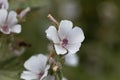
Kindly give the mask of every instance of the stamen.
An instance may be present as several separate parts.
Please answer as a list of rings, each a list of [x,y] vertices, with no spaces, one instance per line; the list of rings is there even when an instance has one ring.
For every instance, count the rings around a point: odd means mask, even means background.
[[[63,39],[62,42],[62,46],[64,47],[68,44],[68,40],[67,39]]]

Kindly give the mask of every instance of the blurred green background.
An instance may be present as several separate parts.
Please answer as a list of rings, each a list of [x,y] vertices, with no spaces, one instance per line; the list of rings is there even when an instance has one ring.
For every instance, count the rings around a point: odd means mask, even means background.
[[[66,19],[73,21],[74,25],[79,26],[83,29],[85,35],[85,39],[81,46],[80,50],[77,54],[79,57],[79,63],[78,67],[74,67],[66,66],[63,68],[64,76],[69,80],[120,80],[120,22],[119,24],[120,18],[120,11],[119,13],[120,5],[120,0],[9,0],[10,4],[10,9],[14,9],[15,10],[20,7],[24,8],[28,6],[32,7],[31,8],[31,12],[28,13],[26,17],[26,22],[22,23],[22,33],[16,36],[23,39],[26,42],[31,44],[32,46],[31,47],[26,49],[25,53],[23,54],[19,57],[15,58],[15,57],[10,59],[6,61],[0,65],[0,80],[19,80],[20,75],[21,73],[24,69],[23,65],[25,61],[26,60],[30,57],[35,54],[41,53],[48,54],[48,50],[47,47],[50,41],[46,38],[45,31],[51,24],[52,23],[48,20],[47,16],[49,13],[53,15],[58,21]]]

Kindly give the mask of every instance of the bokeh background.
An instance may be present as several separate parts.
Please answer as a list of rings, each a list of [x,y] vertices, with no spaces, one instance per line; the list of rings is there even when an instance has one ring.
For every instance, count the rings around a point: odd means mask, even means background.
[[[66,19],[73,21],[74,25],[80,26],[83,30],[85,35],[85,39],[81,46],[80,50],[77,54],[79,57],[79,64],[77,67],[65,66],[63,69],[63,73],[65,77],[69,80],[120,80],[120,15],[120,0],[9,0],[10,4],[10,9],[16,10],[18,8],[24,8],[28,6],[31,7],[31,12],[28,13],[26,17],[26,21],[22,24],[22,33],[15,36],[22,39],[26,42],[31,44],[32,46],[31,47],[26,49],[25,53],[18,57],[14,57],[10,59],[5,61],[5,62],[0,64],[0,80],[20,80],[20,77],[19,79],[21,73],[24,69],[23,65],[25,61],[26,60],[33,55],[39,53],[48,54],[48,50],[47,45],[48,47],[49,41],[45,35],[45,31],[51,24],[52,23],[48,20],[47,16],[49,13],[53,15],[55,19],[59,20],[58,21]]]

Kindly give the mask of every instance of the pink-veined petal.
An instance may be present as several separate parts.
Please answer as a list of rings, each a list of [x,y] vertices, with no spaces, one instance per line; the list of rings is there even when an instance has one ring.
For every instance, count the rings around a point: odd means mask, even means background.
[[[61,40],[67,37],[68,33],[72,30],[73,25],[71,21],[66,20],[62,20],[60,23],[59,29],[58,32],[59,36]]]
[[[11,30],[11,32],[18,33],[22,32],[21,31],[21,25],[17,24],[18,25],[15,25],[10,28]]]
[[[16,24],[17,24],[18,20],[17,19],[17,13],[14,11],[10,11],[8,15],[7,24],[11,27]]]
[[[51,40],[55,43],[59,43],[59,40],[57,31],[55,27],[53,26],[51,26],[45,31],[46,33],[47,38]]]
[[[46,67],[47,59],[48,58],[44,55],[42,54],[38,54],[40,55],[33,56],[25,62],[24,67],[28,70],[35,73],[39,74],[39,72],[44,71]]]
[[[39,79],[42,80],[48,75],[48,71],[50,67],[50,65],[48,65],[46,66],[43,76]]]
[[[7,10],[3,9],[0,9],[0,25],[1,27],[4,23],[5,25],[5,21],[8,13]]]
[[[8,26],[2,26],[0,30],[1,30],[2,33],[6,34],[10,34],[10,30]]]
[[[60,45],[55,45],[57,44],[54,45],[55,47],[56,52],[59,56],[59,54],[63,55],[63,54],[67,53],[67,50]]]
[[[76,43],[81,42],[83,41],[85,37],[84,38],[84,34],[81,28],[77,27],[73,28],[70,32],[68,38],[67,36],[68,42],[68,43],[72,44]]]
[[[23,73],[21,75],[21,79],[30,80],[35,80],[39,79],[39,75],[36,74],[29,71],[23,71]]]
[[[77,50],[78,52],[81,45],[81,43],[76,43],[74,44],[68,44],[66,48],[67,48],[69,53],[67,54],[73,54],[77,52]]]

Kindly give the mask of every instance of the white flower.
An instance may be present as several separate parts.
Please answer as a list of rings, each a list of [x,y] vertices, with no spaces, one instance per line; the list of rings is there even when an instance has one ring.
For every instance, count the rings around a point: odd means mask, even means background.
[[[17,24],[18,22],[17,17],[17,13],[14,11],[10,11],[8,14],[7,10],[3,9],[0,9],[0,31],[5,34],[16,33],[20,33],[21,31],[21,25]]]
[[[67,20],[62,20],[60,23],[58,30],[58,32],[54,26],[51,26],[46,30],[47,38],[53,41],[56,52],[58,55],[61,54],[66,54],[67,52],[71,54],[76,53],[79,49],[81,45],[81,43],[84,39],[84,35],[82,29],[78,27],[71,28],[73,27],[73,26],[72,22]]]
[[[78,63],[79,60],[78,56],[75,54],[67,54],[65,57],[65,64],[71,66],[75,67],[78,66],[78,65],[79,61]]]
[[[9,8],[8,0],[0,0],[0,9],[8,9],[8,6]]]
[[[40,54],[36,56],[33,56],[25,62],[24,66],[27,70],[28,71],[23,71],[23,73],[21,75],[21,79],[30,80],[41,80],[46,77],[48,73],[48,69],[50,68],[50,65],[47,65],[47,62],[48,58],[44,55]]]

